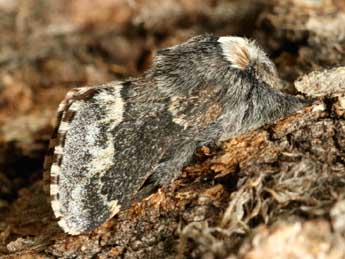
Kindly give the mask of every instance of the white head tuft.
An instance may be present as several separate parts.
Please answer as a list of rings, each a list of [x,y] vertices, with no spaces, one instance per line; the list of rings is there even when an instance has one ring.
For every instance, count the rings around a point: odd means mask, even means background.
[[[262,50],[255,45],[254,42],[248,40],[248,39],[240,37],[231,37],[221,37],[217,40],[221,45],[224,57],[230,62],[232,67],[238,69],[243,70],[247,68],[254,63],[260,58],[260,55],[264,54]]]

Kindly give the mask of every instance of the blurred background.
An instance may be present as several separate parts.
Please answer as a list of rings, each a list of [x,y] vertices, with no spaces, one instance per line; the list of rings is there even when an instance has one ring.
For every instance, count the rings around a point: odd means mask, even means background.
[[[256,33],[256,21],[265,6],[264,2],[246,1],[202,0],[75,0],[0,0],[0,174],[0,208],[6,208],[12,200],[17,197],[17,190],[34,182],[41,178],[41,171],[44,154],[55,120],[56,108],[68,90],[74,87],[97,84],[137,75],[148,68],[157,49],[162,48],[179,43],[194,35],[207,32],[223,35],[245,35],[249,37]]]
[[[137,75],[150,67],[153,57],[158,49],[177,44],[195,35],[207,32],[219,35],[238,35],[256,39],[274,61],[284,82],[284,90],[294,94],[293,81],[303,74],[315,70],[345,64],[345,0],[339,0],[196,0],[10,0],[0,0],[0,222],[8,216],[9,208],[18,195],[18,191],[25,192],[25,189],[41,179],[43,158],[55,120],[55,112],[58,104],[68,90],[74,87],[97,84]],[[5,227],[0,225],[0,230]]]

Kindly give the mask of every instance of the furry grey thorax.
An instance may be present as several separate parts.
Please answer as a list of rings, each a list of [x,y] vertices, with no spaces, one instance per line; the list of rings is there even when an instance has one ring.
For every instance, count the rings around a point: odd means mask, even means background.
[[[222,90],[219,95],[218,101],[225,105],[222,118],[219,122],[223,131],[217,134],[218,140],[222,141],[235,135],[261,126],[274,121],[295,111],[306,105],[307,101],[277,90],[281,82],[276,70],[275,65],[269,60],[264,52],[251,41],[237,37],[221,37],[207,34],[195,37],[185,43],[159,51],[149,75],[154,81],[158,91],[157,96],[168,97],[178,94],[188,97],[194,91],[199,91],[208,85],[220,86]],[[226,46],[220,42],[229,39],[236,48],[242,48],[253,56],[244,57],[249,63],[244,67],[240,64],[236,64],[237,59],[229,61],[224,53]]]

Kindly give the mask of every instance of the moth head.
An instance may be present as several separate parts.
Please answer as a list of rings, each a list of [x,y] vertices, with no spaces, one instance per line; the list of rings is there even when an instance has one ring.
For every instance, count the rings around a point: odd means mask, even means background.
[[[229,37],[219,37],[218,42],[221,48],[222,55],[224,59],[228,62],[230,67],[236,71],[241,73],[250,74],[258,80],[264,82],[272,87],[276,87],[276,84],[280,81],[278,75],[276,68],[272,61],[268,58],[265,52],[253,41],[245,38],[228,36]]]

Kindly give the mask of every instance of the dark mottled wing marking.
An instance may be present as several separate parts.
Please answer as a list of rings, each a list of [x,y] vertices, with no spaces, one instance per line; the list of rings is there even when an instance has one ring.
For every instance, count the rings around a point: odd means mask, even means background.
[[[117,213],[120,208],[127,208],[133,201],[138,200],[148,195],[160,185],[169,183],[192,157],[195,147],[195,143],[202,130],[206,128],[218,118],[222,110],[218,101],[221,88],[216,86],[210,86],[201,91],[192,93],[191,98],[176,96],[152,100],[150,92],[144,87],[128,84],[124,87],[123,83],[113,83],[97,87],[75,89],[68,93],[64,101],[60,104],[58,112],[59,125],[53,135],[50,145],[50,151],[45,164],[45,171],[50,173],[50,187],[51,203],[55,216],[59,219],[58,223],[68,234],[79,234],[93,229]]]
[[[94,91],[95,88],[91,87],[85,87],[81,88],[75,88],[69,91],[66,95],[63,101],[59,104],[56,117],[56,125],[57,125],[54,129],[52,136],[50,140],[48,151],[46,155],[43,167],[44,171],[43,175],[44,177],[44,184],[45,190],[49,195],[50,184],[54,183],[56,177],[58,180],[58,176],[52,175],[50,174],[50,170],[53,164],[59,165],[61,163],[62,149],[64,145],[65,135],[66,131],[60,128],[60,123],[63,121],[68,123],[72,120],[75,113],[75,106],[70,109],[69,108],[72,103],[76,99],[87,98],[87,95]]]
[[[173,121],[178,124],[185,128],[195,128],[197,132],[201,129],[206,127],[217,120],[217,119],[221,114],[223,109],[222,105],[219,101],[221,94],[224,89],[220,86],[214,85],[210,85],[201,90],[196,91],[189,96],[181,96],[177,95],[171,97],[169,108],[170,113],[173,115]]]
[[[69,92],[61,103],[58,110],[58,126],[54,132],[49,146],[50,150],[44,165],[45,177],[50,183],[50,189],[51,203],[55,216],[59,219],[58,223],[67,233],[76,234],[95,227],[118,212],[120,208],[116,200],[108,200],[106,196],[99,192],[102,186],[96,183],[92,186],[97,189],[90,188],[92,178],[100,179],[112,165],[115,152],[111,131],[122,121],[124,105],[120,92],[122,88],[122,83],[113,83],[96,87],[77,88]]]
[[[212,142],[212,138],[208,133],[209,128],[218,121],[222,113],[223,109],[221,101],[221,97],[223,89],[219,86],[215,85],[204,86],[201,90],[194,90],[189,97],[180,95],[176,95],[169,97],[166,110],[157,117],[166,117],[171,120],[170,125],[160,124],[160,130],[164,135],[161,139],[165,139],[164,144],[165,150],[161,154],[160,159],[149,176],[142,185],[140,191],[136,193],[136,200],[143,197],[156,186],[160,186],[168,184],[179,175],[181,169],[191,161],[196,147],[201,144],[206,144],[205,138]]]

